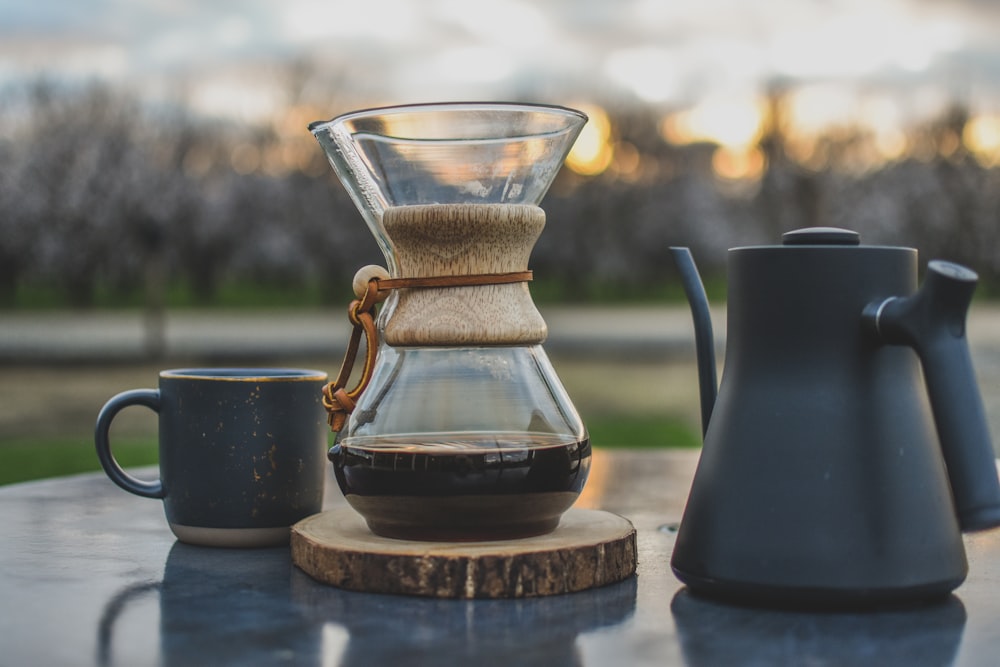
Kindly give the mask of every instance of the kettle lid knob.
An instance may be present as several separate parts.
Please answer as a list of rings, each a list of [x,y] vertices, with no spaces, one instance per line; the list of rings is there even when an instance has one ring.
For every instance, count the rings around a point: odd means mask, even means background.
[[[787,232],[782,235],[782,243],[787,246],[808,245],[840,245],[855,246],[860,245],[860,236],[856,231],[832,227],[810,227]]]

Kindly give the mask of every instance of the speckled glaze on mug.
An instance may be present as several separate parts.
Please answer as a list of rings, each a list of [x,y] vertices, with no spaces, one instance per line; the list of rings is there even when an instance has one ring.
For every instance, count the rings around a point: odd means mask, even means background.
[[[113,396],[100,411],[95,430],[96,451],[106,474],[121,488],[141,496],[162,499],[170,528],[181,542],[212,546],[245,547],[273,546],[287,543],[292,523],[321,510],[328,431],[321,397],[327,374],[318,371],[280,368],[193,368],[161,371],[158,389],[135,389]],[[134,404],[148,407],[159,414],[159,480],[142,481],[125,472],[113,457],[109,437],[110,425],[119,411]]]

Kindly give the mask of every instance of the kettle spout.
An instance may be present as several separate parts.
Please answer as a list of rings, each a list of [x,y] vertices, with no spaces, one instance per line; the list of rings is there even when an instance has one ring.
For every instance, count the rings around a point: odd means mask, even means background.
[[[713,331],[707,296],[697,268],[689,249],[685,247],[670,247],[671,253],[680,275],[683,288],[691,310],[695,331],[696,353],[699,376],[701,411],[703,436],[707,430],[717,395],[717,381]]]

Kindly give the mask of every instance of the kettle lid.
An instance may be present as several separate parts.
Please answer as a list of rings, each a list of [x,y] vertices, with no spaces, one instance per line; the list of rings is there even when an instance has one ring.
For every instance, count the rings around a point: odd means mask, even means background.
[[[860,236],[856,231],[832,227],[810,227],[787,232],[782,235],[782,244],[786,246],[815,245],[840,245],[855,246],[860,245]]]

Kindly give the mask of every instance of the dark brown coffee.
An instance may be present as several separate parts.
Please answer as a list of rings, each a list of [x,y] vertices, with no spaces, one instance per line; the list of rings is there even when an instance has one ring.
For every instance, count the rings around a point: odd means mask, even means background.
[[[577,499],[589,474],[591,452],[589,440],[576,441],[543,434],[486,435],[474,440],[463,432],[461,442],[438,438],[436,442],[379,441],[376,445],[355,446],[339,444],[329,451],[338,483],[349,503],[365,517],[371,530],[379,535],[407,539],[440,540],[473,540],[506,539],[542,534],[555,530],[561,516]]]

